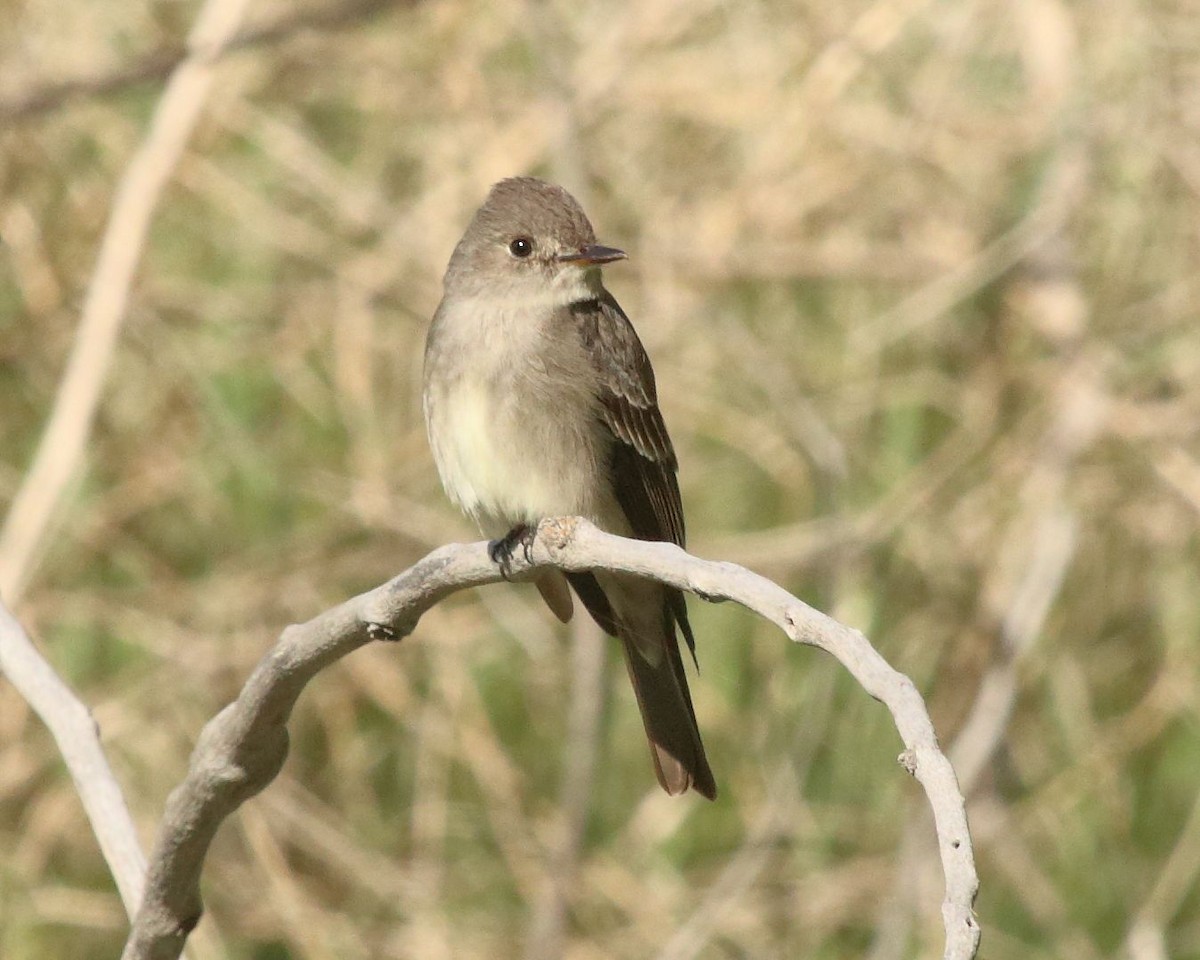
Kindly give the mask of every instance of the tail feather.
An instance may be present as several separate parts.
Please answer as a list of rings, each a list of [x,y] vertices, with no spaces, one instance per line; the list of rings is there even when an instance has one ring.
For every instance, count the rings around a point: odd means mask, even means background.
[[[549,608],[560,621],[564,623],[570,622],[573,614],[573,603],[571,593],[567,582],[562,573],[556,570],[549,570],[539,575],[534,582],[540,594]]]
[[[627,669],[641,712],[658,780],[667,794],[678,795],[691,788],[712,801],[716,796],[716,784],[705,754],[677,647],[658,665],[651,664],[640,651],[636,642],[626,636],[621,636]]]
[[[621,640],[626,665],[643,720],[658,780],[667,794],[678,795],[691,788],[710,800],[716,798],[716,784],[701,740],[676,633],[677,623],[695,656],[682,593],[645,581],[606,577],[603,588],[594,574],[573,573],[566,575],[579,598],[602,629]]]

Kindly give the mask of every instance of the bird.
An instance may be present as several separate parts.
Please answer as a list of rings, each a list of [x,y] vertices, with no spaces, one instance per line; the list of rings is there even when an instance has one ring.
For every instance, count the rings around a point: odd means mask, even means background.
[[[427,333],[423,377],[423,409],[433,458],[446,495],[490,538],[489,555],[507,577],[514,550],[522,544],[527,552],[540,519],[580,515],[613,535],[685,545],[685,528],[674,448],[660,409],[651,361],[629,318],[603,283],[601,267],[626,258],[625,251],[598,243],[592,225],[577,200],[562,187],[533,177],[513,177],[494,184],[452,252],[443,280],[443,294]],[[671,796],[692,790],[711,800],[716,798],[716,784],[702,742],[680,648],[680,634],[695,662],[695,641],[682,591],[654,581],[618,573],[542,571],[533,580],[551,611],[566,623],[574,611],[572,591],[602,630],[620,641],[660,785]]]

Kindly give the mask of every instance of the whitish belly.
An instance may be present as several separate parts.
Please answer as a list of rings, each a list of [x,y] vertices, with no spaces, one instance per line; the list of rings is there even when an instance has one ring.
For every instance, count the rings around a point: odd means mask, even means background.
[[[546,384],[496,384],[486,381],[460,382],[442,398],[435,428],[434,448],[442,480],[449,496],[474,518],[486,534],[498,536],[519,523],[533,523],[546,516],[574,515],[593,516],[598,485],[601,438],[588,395],[582,390],[548,388]]]

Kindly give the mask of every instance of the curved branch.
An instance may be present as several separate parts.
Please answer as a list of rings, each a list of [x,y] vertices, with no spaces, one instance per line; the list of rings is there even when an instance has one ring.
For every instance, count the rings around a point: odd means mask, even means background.
[[[171,794],[152,856],[144,900],[123,953],[123,960],[175,958],[200,916],[199,878],[204,858],[219,824],[243,802],[265,787],[281,769],[288,747],[287,720],[304,686],[318,671],[372,639],[398,639],[410,633],[424,612],[452,592],[501,580],[483,542],[443,546],[388,583],[348,601],[302,625],[290,626],[253,671],[237,700],[221,711],[202,731],[185,779]],[[645,576],[691,592],[711,601],[734,600],[779,626],[792,640],[818,647],[836,657],[869,693],[889,708],[906,749],[899,759],[923,786],[932,808],[946,882],[943,916],[946,931],[945,960],[972,960],[981,935],[971,907],[978,887],[963,799],[951,765],[939,748],[924,702],[910,680],[890,667],[861,634],[814,610],[772,582],[733,564],[697,559],[672,544],[623,539],[605,533],[578,517],[542,521],[527,563],[517,555],[512,564],[516,575],[547,565],[572,572],[599,569]]]
[[[42,656],[19,623],[0,602],[0,672],[5,674],[50,730],[73,780],[104,857],[113,875],[127,913],[133,917],[142,898],[146,862],[137,838],[136,829],[120,788],[101,747],[97,726],[90,712]]]

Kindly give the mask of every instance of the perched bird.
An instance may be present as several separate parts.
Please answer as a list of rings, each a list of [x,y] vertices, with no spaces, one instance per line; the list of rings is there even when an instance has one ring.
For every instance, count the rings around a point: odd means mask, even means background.
[[[424,372],[424,412],[434,459],[447,495],[491,537],[490,556],[506,570],[517,545],[528,545],[539,519],[579,515],[617,535],[684,545],[685,535],[675,453],[657,403],[655,380],[650,361],[629,319],[602,283],[601,265],[626,257],[623,251],[597,244],[593,228],[577,201],[560,186],[523,176],[495,184],[452,253],[444,278],[444,293],[427,335]],[[569,584],[601,629],[621,641],[661,786],[673,796],[692,788],[712,800],[717,792],[698,729],[676,633],[681,631],[694,658],[694,641],[682,592],[648,580],[604,572],[564,574],[554,570],[541,572],[534,581],[552,611],[565,622],[573,613]]]

